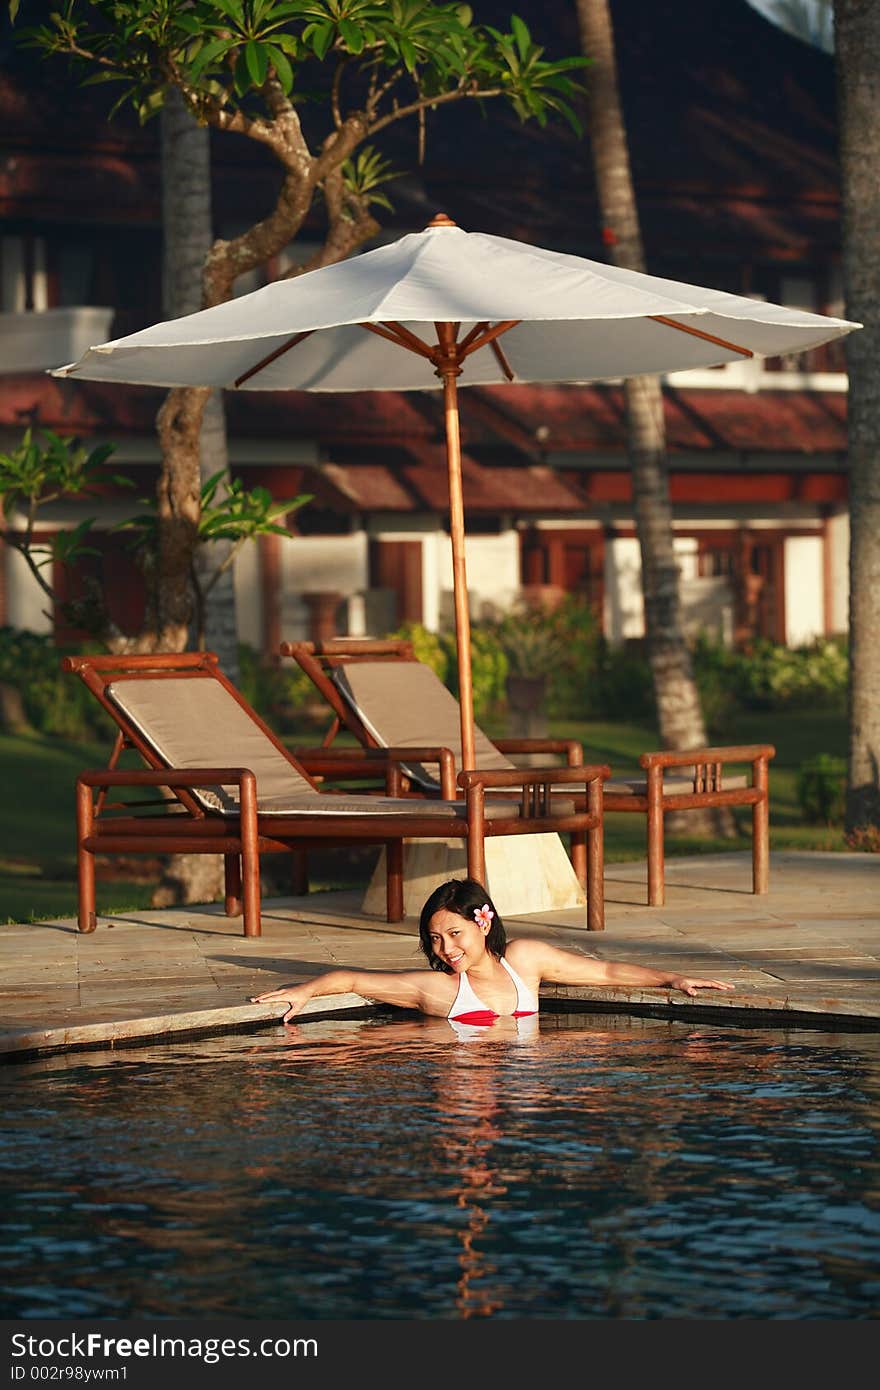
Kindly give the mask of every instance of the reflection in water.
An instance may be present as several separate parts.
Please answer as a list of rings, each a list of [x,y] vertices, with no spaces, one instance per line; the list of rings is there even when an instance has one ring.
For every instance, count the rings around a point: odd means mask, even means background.
[[[880,1186],[878,1182],[880,1036],[738,1030],[648,1019],[544,1014],[456,1032],[447,1021],[418,1017],[314,1022],[254,1035],[115,1053],[54,1058],[0,1070],[0,1096],[5,1122],[0,1143],[0,1317],[66,1317],[469,1318],[874,1317],[880,1291]]]

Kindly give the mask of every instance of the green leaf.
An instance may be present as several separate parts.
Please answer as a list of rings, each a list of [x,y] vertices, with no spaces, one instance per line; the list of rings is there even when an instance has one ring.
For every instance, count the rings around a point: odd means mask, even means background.
[[[299,40],[295,36],[285,33],[273,33],[272,38],[272,44],[281,49],[292,57],[298,57],[300,46]]]
[[[273,44],[266,44],[266,51],[277,78],[285,93],[289,94],[294,84],[294,75],[290,63],[282,50]]]
[[[335,30],[333,24],[327,23],[308,25],[303,33],[303,39],[311,44],[312,48],[319,60],[323,61],[335,37]]]
[[[399,47],[401,56],[407,69],[410,73],[414,72],[417,65],[417,53],[415,48],[411,41],[405,37],[401,36],[399,40]]]
[[[265,46],[250,39],[245,46],[244,50],[247,69],[255,86],[259,88],[265,83],[268,72],[269,61]]]
[[[242,97],[251,87],[252,81],[247,64],[245,53],[243,49],[238,55],[235,64],[233,76],[234,87],[237,94]]]
[[[528,29],[525,23],[517,15],[511,15],[511,29],[518,46],[520,57],[525,58],[531,46],[531,37]]]
[[[233,46],[231,40],[223,38],[210,41],[204,44],[197,53],[189,68],[189,73],[193,81],[197,80],[204,70],[220,56]]]
[[[363,51],[365,40],[362,30],[351,22],[343,19],[339,24],[339,32],[348,49],[352,54],[357,55]]]
[[[108,83],[128,80],[124,73],[102,71],[94,74],[91,74],[83,79],[80,85],[84,87]]]
[[[287,515],[313,500],[314,494],[301,494],[294,498],[286,501],[273,504],[268,513],[269,517],[273,520],[278,517]]]

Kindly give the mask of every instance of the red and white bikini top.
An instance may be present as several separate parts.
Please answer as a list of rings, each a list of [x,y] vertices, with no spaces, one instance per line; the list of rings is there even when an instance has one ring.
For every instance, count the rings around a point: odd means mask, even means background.
[[[471,1024],[489,1024],[500,1016],[496,1011],[487,1008],[475,993],[469,981],[466,971],[462,971],[459,980],[458,992],[448,1014],[449,1021]],[[501,963],[515,985],[517,992],[516,1008],[511,1015],[516,1018],[536,1014],[539,1008],[537,993],[527,987],[505,958],[501,957]]]

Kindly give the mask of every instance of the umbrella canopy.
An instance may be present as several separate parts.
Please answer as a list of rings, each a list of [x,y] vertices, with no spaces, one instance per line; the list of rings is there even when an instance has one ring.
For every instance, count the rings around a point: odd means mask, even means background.
[[[464,384],[489,384],[507,381],[584,383],[722,364],[744,358],[800,352],[846,334],[859,324],[634,272],[486,234],[465,232],[441,214],[422,232],[344,261],[90,349],[78,362],[55,370],[53,375],[167,387],[206,386],[229,389],[337,391],[443,389],[444,394],[464,769],[473,768],[473,722],[456,380],[464,372]]]
[[[859,324],[646,275],[486,234],[468,233],[440,219],[423,231],[345,261],[264,288],[228,302],[90,349],[77,363],[58,369],[57,375],[171,387],[184,385],[337,391],[428,389],[439,384],[422,359],[361,326],[393,323],[420,336],[437,321],[458,322],[462,339],[477,325],[517,322],[504,333],[503,355],[488,344],[470,347],[465,384],[490,384],[512,379],[523,382],[589,382],[721,364],[747,356],[800,352],[847,333]],[[291,352],[291,337],[307,333]]]

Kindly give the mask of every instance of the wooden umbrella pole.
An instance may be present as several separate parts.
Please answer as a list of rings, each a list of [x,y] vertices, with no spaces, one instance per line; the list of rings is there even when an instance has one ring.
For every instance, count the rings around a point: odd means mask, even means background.
[[[453,573],[453,582],[461,729],[462,771],[475,770],[473,696],[471,668],[471,641],[466,570],[460,436],[457,391],[457,378],[461,371],[454,341],[455,330],[453,324],[437,324],[438,336],[442,354],[438,354],[437,373],[443,381]]]

